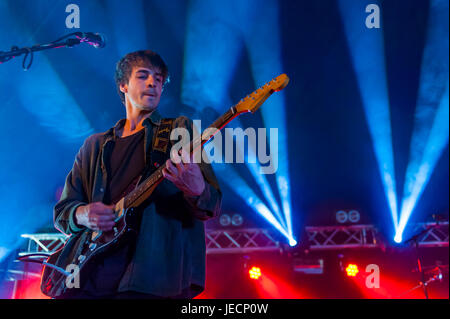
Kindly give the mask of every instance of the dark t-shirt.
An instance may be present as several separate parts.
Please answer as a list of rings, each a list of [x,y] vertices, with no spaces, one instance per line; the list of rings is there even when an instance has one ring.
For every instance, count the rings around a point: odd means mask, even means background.
[[[130,184],[133,182],[132,189],[144,168],[145,164],[144,141],[144,136],[145,130],[141,130],[137,133],[123,138],[117,138],[113,149],[109,163],[108,182],[108,186],[105,195],[104,201],[106,204],[115,203],[128,193]]]
[[[144,139],[144,134],[145,130],[141,130],[137,133],[123,138],[117,138],[114,145],[111,156],[108,162],[108,184],[103,202],[106,204],[115,203],[128,193],[135,185],[145,166]],[[83,290],[83,294],[89,294],[95,296],[104,296],[116,293],[119,283],[124,272],[131,257],[132,252],[132,248],[128,246],[124,246],[109,255],[99,262],[90,274],[89,278]]]

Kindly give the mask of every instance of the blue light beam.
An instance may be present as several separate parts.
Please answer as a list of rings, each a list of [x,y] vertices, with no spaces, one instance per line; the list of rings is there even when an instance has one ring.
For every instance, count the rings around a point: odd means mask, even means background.
[[[256,14],[254,7],[260,3],[256,0],[241,2],[241,11],[245,12],[246,22],[241,25],[241,29],[245,40],[249,55],[255,86],[259,87],[272,78],[284,72],[282,64],[279,23],[279,11],[278,2],[273,0],[268,0],[264,1],[264,6],[260,6]],[[260,110],[266,127],[278,128],[278,168],[275,173],[277,186],[279,191],[281,202],[288,233],[292,236],[293,232],[292,227],[290,183],[289,164],[289,155],[287,125],[285,110],[286,109],[284,91],[281,91],[271,96],[264,104]],[[256,167],[249,167],[253,175],[258,180],[259,171],[255,171]]]
[[[288,241],[289,245],[295,246],[297,242],[293,236],[287,232],[285,228],[281,225],[270,210],[248,185],[229,165],[223,164],[215,164],[214,167],[215,171],[219,172],[222,171],[227,177],[224,181],[228,184],[243,201],[248,204],[251,209],[262,217],[280,232]]]
[[[429,180],[436,164],[438,160],[448,144],[449,136],[449,88],[447,83],[446,90],[436,114],[426,146],[420,159],[414,160],[409,163],[407,170],[404,194],[403,198],[399,225],[395,237],[395,241],[399,244],[402,240],[402,234],[414,208]]]
[[[246,2],[232,0],[226,4],[217,2],[195,0],[190,2],[188,10],[184,68],[182,87],[182,102],[197,108],[213,107],[219,114],[223,110],[223,106],[232,104],[229,94],[229,89],[239,56],[243,46],[243,39],[242,30],[246,28],[242,25],[246,25],[248,10]],[[276,215],[281,216],[280,210],[265,176],[261,176],[259,163],[250,163],[249,168]],[[269,78],[265,78],[265,83],[275,75],[271,74]],[[223,176],[223,180],[229,180],[229,176]],[[286,224],[281,217],[279,219],[282,224]],[[236,174],[238,179],[242,181],[241,177]]]
[[[368,125],[372,140],[380,174],[384,188],[387,201],[396,230],[398,222],[398,213],[393,151],[389,100],[385,68],[384,45],[383,27],[370,29],[366,27],[365,22],[368,14],[365,10],[366,6],[378,2],[373,0],[365,1],[339,0],[339,6],[343,23],[346,32],[348,44],[352,59],[353,65],[356,75]]]
[[[416,108],[414,128],[410,146],[410,158],[406,172],[399,226],[393,239],[398,243],[402,241],[402,234],[421,194],[426,186],[438,160],[448,143],[449,133],[449,67],[448,63],[449,49],[449,35],[448,31],[449,25],[448,1],[432,0],[430,4],[427,35],[422,62],[420,83]]]
[[[275,215],[279,219],[277,220],[286,230],[286,224],[282,216],[278,205],[272,193],[267,180],[264,175],[260,174],[259,171],[260,166],[256,163],[249,163],[249,157],[256,157],[252,151],[252,143],[248,143],[249,147],[249,156],[244,150],[245,143],[244,143],[243,139],[236,138],[236,157],[248,155],[246,158],[246,164],[250,169],[252,173],[256,175],[256,180],[263,194],[266,198]],[[243,184],[248,188],[249,188],[248,184],[244,181],[240,175],[235,172],[233,167],[223,163],[213,166],[218,169],[216,173],[222,178],[220,179],[224,181],[231,187],[229,188],[236,192],[236,188],[234,186],[234,178],[239,179],[238,183]],[[228,124],[229,127],[222,131],[226,136],[224,141],[231,144],[235,136],[230,133],[230,129],[241,129],[242,124],[239,118],[238,118]],[[211,154],[212,148],[217,149],[217,148],[222,149],[222,140],[216,135],[210,142],[205,145],[204,150],[205,154]],[[201,128],[199,127],[195,127],[197,132],[199,132]],[[194,121],[194,125],[199,122]],[[225,169],[224,166],[228,166]],[[229,177],[233,175],[233,178]],[[221,159],[223,162],[223,157]]]

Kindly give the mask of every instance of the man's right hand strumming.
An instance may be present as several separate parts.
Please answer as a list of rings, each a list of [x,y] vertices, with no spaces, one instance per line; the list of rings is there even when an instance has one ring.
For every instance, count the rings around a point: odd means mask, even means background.
[[[115,217],[114,212],[114,205],[106,205],[101,202],[95,202],[90,204],[77,207],[75,214],[77,224],[87,227],[92,230],[97,231],[108,231],[112,230],[113,226],[115,225],[114,221]]]

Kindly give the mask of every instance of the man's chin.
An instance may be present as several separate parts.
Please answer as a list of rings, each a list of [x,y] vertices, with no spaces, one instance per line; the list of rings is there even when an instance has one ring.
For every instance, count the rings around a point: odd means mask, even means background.
[[[140,110],[143,111],[151,112],[155,110],[158,107],[154,105],[137,104],[133,106],[135,107],[135,108]]]

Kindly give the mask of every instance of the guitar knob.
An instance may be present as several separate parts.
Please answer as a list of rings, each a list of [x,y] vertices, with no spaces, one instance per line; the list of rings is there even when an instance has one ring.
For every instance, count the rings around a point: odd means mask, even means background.
[[[82,263],[86,258],[86,256],[84,255],[80,255],[78,258],[79,263]]]

